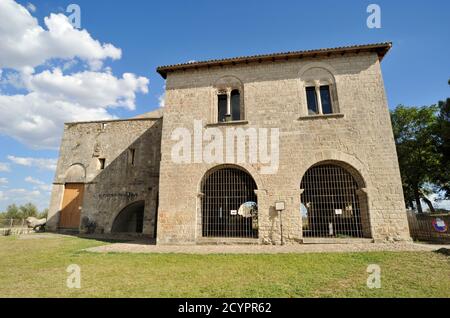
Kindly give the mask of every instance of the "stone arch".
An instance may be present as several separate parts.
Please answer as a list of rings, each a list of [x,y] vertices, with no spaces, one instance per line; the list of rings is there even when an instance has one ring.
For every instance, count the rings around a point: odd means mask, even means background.
[[[306,105],[306,87],[311,86],[322,86],[326,85],[329,86],[332,104],[332,113],[339,113],[340,111],[337,84],[335,75],[337,74],[336,70],[330,65],[328,63],[320,62],[311,62],[306,64],[300,69],[298,73],[300,86],[300,90],[302,99],[302,104]],[[301,113],[305,115],[308,113],[306,106],[301,109]]]
[[[243,88],[243,84],[241,80],[237,77],[233,75],[226,75],[219,78],[214,82],[213,87],[217,89],[225,89],[229,88],[234,89],[241,89]]]
[[[252,177],[256,184],[258,190],[262,190],[264,189],[264,185],[262,180],[256,169],[255,169],[251,166],[246,165],[245,167],[240,165],[234,164],[230,164],[224,163],[226,164],[219,164],[215,166],[207,168],[200,173],[201,175],[200,179],[197,185],[198,193],[201,194],[203,182],[206,177],[216,170],[229,167],[230,168],[235,168],[243,171],[247,173]]]
[[[234,165],[219,165],[207,171],[204,175],[201,182],[201,200],[200,204],[201,232],[201,237],[220,238],[257,238],[258,234],[257,183],[248,171],[241,167]]]
[[[111,227],[111,233],[143,233],[143,227],[145,204],[145,200],[140,200],[131,203],[122,208],[119,212],[115,217]]]
[[[319,70],[319,74],[321,73],[325,75],[335,83],[336,83],[335,73],[337,75],[337,71],[329,64],[324,62],[309,62],[311,63],[307,63],[301,67],[298,73],[298,77],[302,80],[307,76],[308,76],[307,72],[313,69],[317,69]]]
[[[65,183],[83,183],[85,182],[86,174],[86,170],[83,164],[79,163],[78,163],[71,165],[65,174]]]
[[[372,183],[371,178],[369,172],[364,164],[357,158],[353,156],[337,150],[333,150],[319,151],[315,153],[310,156],[304,158],[302,168],[299,173],[293,185],[294,188],[297,188],[299,183],[308,169],[317,164],[324,162],[333,162],[346,168],[349,168],[351,172],[354,172],[354,176],[358,179],[359,183],[365,185],[361,188],[370,188]]]
[[[345,236],[361,238],[371,238],[371,231],[368,199],[365,180],[358,170],[346,162],[331,160],[325,160],[316,163],[309,167],[304,174],[300,182],[301,202],[301,211],[303,223],[303,237],[340,237]]]

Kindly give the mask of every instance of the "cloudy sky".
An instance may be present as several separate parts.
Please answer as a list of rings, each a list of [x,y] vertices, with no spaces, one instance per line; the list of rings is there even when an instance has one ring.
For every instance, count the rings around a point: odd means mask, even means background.
[[[40,209],[47,207],[64,122],[131,117],[158,108],[163,102],[164,82],[155,71],[156,66],[197,60],[388,41],[394,41],[394,48],[382,63],[390,108],[398,104],[413,105],[429,105],[449,96],[447,81],[450,76],[449,39],[450,21],[447,16],[450,9],[449,1],[320,1],[295,1],[231,0],[226,2],[201,0],[191,1],[122,1],[88,0],[77,1],[39,0],[22,1],[0,0],[0,211],[12,203],[34,202]],[[366,24],[368,5],[374,2],[381,6],[382,29],[369,29]],[[67,7],[73,3],[81,8],[81,28],[75,28],[70,22]]]

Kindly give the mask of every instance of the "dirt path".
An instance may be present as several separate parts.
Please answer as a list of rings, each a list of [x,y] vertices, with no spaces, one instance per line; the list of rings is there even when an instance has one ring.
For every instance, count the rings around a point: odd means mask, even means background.
[[[112,244],[86,249],[87,251],[92,252],[106,253],[110,252],[127,253],[177,253],[200,254],[251,254],[266,253],[270,254],[283,253],[307,253],[352,252],[387,251],[433,251],[442,248],[450,249],[450,245],[442,245],[411,243],[377,243],[355,244],[311,244],[278,246],[266,245],[169,245],[155,245],[127,243],[114,243]]]

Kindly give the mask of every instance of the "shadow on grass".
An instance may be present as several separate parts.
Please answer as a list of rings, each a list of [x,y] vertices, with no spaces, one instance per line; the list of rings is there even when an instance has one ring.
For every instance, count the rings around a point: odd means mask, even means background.
[[[441,248],[435,251],[433,252],[447,256],[450,256],[450,248]]]

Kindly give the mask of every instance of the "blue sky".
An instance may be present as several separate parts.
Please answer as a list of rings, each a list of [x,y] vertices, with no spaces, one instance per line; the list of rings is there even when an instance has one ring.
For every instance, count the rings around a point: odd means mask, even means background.
[[[49,80],[59,78],[57,73],[46,74],[47,78],[33,77],[31,86],[14,85],[14,78],[25,77],[25,66],[32,66],[34,75],[60,67],[63,75],[73,75],[88,70],[93,77],[111,73],[107,83],[119,81],[124,73],[132,73],[135,86],[126,92],[117,91],[117,101],[133,92],[127,105],[112,105],[103,97],[98,97],[87,111],[93,111],[87,118],[97,118],[103,116],[130,117],[159,107],[159,99],[163,92],[164,80],[155,72],[156,66],[198,60],[358,44],[393,41],[393,48],[383,61],[382,67],[390,108],[399,104],[412,105],[430,105],[449,96],[450,61],[449,56],[450,2],[446,1],[271,1],[252,0],[242,1],[123,1],[91,0],[85,1],[32,0],[16,2],[27,8],[42,28],[47,30],[44,19],[52,13],[65,13],[65,8],[72,2],[81,7],[81,28],[86,30],[92,39],[104,44],[109,43],[122,52],[119,58],[116,51],[103,48],[100,69],[86,66],[94,57],[58,59],[63,54],[57,43],[51,42],[53,55],[44,63],[32,63],[33,57],[28,56],[13,66],[0,53],[0,68],[3,72],[0,78],[0,94],[8,97],[7,102],[14,95],[25,95],[35,92],[39,95],[36,104],[48,97]],[[14,127],[21,126],[20,131],[0,126],[0,209],[5,209],[9,203],[31,201],[43,208],[48,205],[49,194],[48,190],[54,175],[54,164],[58,155],[57,146],[61,133],[58,120],[67,119],[55,115],[51,117],[55,126],[50,137],[45,135],[46,115],[49,111],[44,109],[31,122],[17,123]],[[369,29],[366,24],[367,15],[366,8],[371,2],[381,6],[381,29]],[[21,27],[18,22],[3,27],[0,21],[0,34]],[[14,112],[14,103],[2,106],[0,99],[0,125],[2,112]],[[76,97],[66,93],[65,98],[70,95],[71,107],[77,103]],[[74,61],[73,66],[63,66],[70,60]],[[34,94],[29,94],[24,101],[34,98]],[[72,118],[83,118],[81,113]],[[75,47],[79,38],[74,38]],[[77,111],[83,113],[83,107]],[[44,142],[47,137],[52,140]]]

